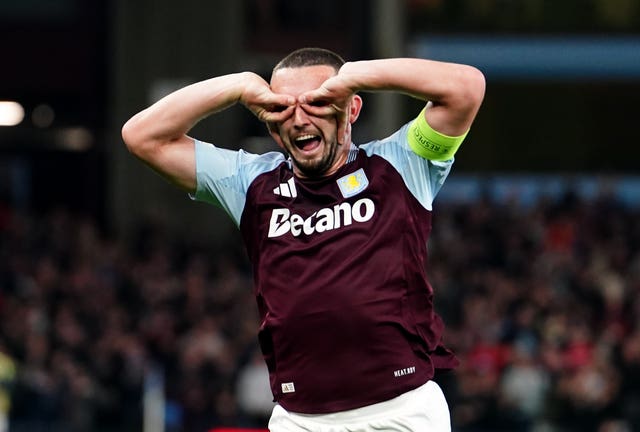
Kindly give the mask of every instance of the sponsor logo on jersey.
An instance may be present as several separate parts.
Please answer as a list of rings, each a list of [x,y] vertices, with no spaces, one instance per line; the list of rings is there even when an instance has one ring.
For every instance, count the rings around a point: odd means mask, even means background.
[[[280,183],[277,187],[273,189],[273,194],[286,197],[297,198],[297,192],[294,181],[293,176],[285,183]]]
[[[285,383],[281,383],[281,388],[283,393],[294,393],[295,391],[295,387],[293,382],[289,382]]]
[[[369,182],[362,167],[356,171],[352,173],[342,177],[337,180],[337,183],[342,194],[344,198],[348,198],[356,195],[364,190],[368,186]]]
[[[413,374],[417,371],[416,370],[415,366],[410,366],[412,367],[409,367],[397,370],[392,373],[394,373],[394,377],[399,377],[411,374]]]
[[[293,213],[287,208],[274,209],[272,212],[269,225],[268,237],[272,238],[281,236],[290,232],[295,238],[303,234],[308,236],[314,233],[319,233],[332,230],[351,225],[353,222],[360,223],[369,221],[373,216],[375,212],[375,204],[370,198],[361,198],[352,204],[348,202],[344,202],[331,207],[320,209],[306,218],[300,215]]]

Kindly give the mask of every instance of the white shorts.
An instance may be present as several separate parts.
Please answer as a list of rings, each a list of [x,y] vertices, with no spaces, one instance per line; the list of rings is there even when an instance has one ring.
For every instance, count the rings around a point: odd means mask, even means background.
[[[278,404],[274,407],[269,424],[269,432],[451,432],[451,426],[449,408],[442,391],[435,382],[429,380],[426,384],[390,400],[351,410],[327,414],[310,415],[288,412]]]

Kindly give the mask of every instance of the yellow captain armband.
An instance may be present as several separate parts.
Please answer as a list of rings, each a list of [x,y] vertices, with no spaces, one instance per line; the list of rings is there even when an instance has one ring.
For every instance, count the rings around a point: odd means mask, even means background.
[[[425,118],[425,109],[423,109],[417,118],[410,124],[408,132],[408,140],[410,148],[418,155],[426,159],[436,161],[444,161],[452,159],[454,155],[467,135],[468,131],[460,136],[448,136],[434,130],[427,122]]]

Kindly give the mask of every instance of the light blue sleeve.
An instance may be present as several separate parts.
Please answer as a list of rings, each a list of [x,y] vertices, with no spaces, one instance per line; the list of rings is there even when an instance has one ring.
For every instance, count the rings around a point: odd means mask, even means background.
[[[432,210],[432,203],[441,188],[451,169],[454,159],[443,161],[434,161],[428,160],[418,155],[410,148],[407,137],[410,123],[408,123],[392,135],[384,139],[371,142],[360,146],[368,155],[375,154],[387,160],[399,173],[410,191],[427,210]]]
[[[196,200],[206,202],[223,208],[231,217],[238,227],[242,213],[245,205],[247,190],[258,175],[273,169],[285,160],[283,154],[276,152],[270,152],[258,155],[239,150],[239,151],[219,148],[203,141],[195,140],[196,178],[196,191],[191,197]]]

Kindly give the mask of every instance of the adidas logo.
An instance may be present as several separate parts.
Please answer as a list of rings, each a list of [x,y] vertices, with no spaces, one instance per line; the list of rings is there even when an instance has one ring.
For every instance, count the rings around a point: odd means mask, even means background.
[[[294,181],[294,178],[292,177],[285,183],[280,183],[277,187],[273,189],[273,194],[285,197],[297,198],[297,192]]]

